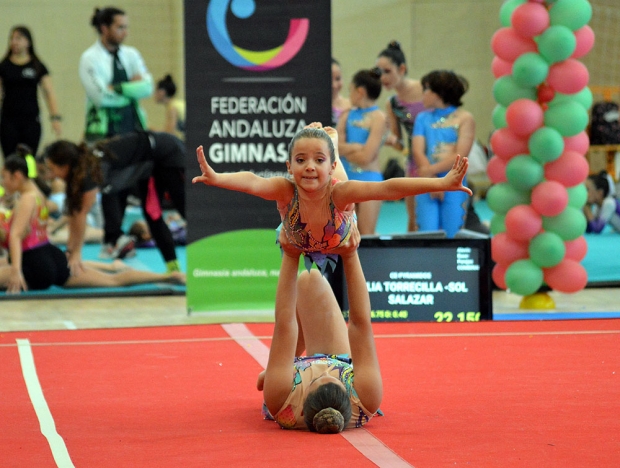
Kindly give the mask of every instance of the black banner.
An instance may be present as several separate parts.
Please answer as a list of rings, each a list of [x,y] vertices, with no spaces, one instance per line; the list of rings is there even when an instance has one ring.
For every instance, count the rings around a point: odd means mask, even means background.
[[[297,130],[312,121],[331,122],[331,18],[329,1],[282,0],[221,0],[201,1],[185,0],[187,126],[186,139],[189,153],[187,191],[188,243],[216,233],[249,228],[275,228],[280,223],[275,204],[246,195],[205,186],[193,186],[190,179],[200,172],[194,157],[196,146],[203,145],[210,165],[218,172],[233,172],[248,170],[267,177],[285,174],[288,143]]]
[[[280,263],[280,254],[275,242],[275,229],[281,221],[275,204],[249,195],[191,183],[191,179],[200,172],[195,156],[195,149],[202,144],[209,164],[218,172],[251,171],[263,177],[286,175],[289,142],[297,131],[312,121],[331,122],[331,14],[329,1],[283,0],[185,0],[186,88],[187,111],[186,142],[188,148],[187,177],[188,265],[187,304],[190,311],[242,311],[242,320],[248,319],[244,311],[265,311],[264,317],[271,318]],[[226,320],[231,320],[231,314],[226,312]]]

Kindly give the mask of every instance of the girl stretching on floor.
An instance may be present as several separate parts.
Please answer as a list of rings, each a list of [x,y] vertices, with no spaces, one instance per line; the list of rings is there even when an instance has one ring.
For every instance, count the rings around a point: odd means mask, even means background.
[[[28,165],[23,157],[14,154],[6,159],[2,173],[2,184],[7,193],[18,193],[19,196],[9,218],[3,221],[0,230],[4,232],[3,241],[9,252],[9,265],[0,266],[0,289],[6,289],[8,293],[16,294],[26,290],[42,290],[54,285],[71,288],[80,287],[115,287],[146,283],[165,282],[185,284],[185,275],[179,272],[164,274],[129,269],[109,274],[87,265],[83,265],[83,272],[78,276],[71,276],[66,255],[61,250],[49,242],[46,226],[48,218],[45,198],[34,182],[28,176]]]
[[[337,247],[346,242],[349,237],[354,204],[371,200],[397,200],[407,196],[434,191],[463,191],[471,195],[471,190],[462,184],[468,165],[467,158],[457,157],[451,170],[443,178],[400,178],[377,182],[348,180],[335,150],[338,137],[336,131],[328,126],[324,130],[318,122],[299,131],[290,142],[287,169],[293,180],[283,177],[262,178],[251,172],[217,173],[207,163],[202,146],[197,148],[197,158],[203,175],[194,178],[193,183],[201,182],[210,185],[246,193],[277,202],[282,221],[282,227],[290,243],[304,252],[307,269],[314,261],[322,271],[336,260],[335,255],[327,259],[325,252]]]

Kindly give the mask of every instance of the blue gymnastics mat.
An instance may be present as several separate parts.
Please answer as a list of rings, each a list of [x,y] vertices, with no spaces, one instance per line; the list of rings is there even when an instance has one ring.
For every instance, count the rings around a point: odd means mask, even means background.
[[[54,299],[59,298],[104,297],[141,296],[166,295],[185,295],[186,289],[185,285],[178,285],[163,283],[153,283],[148,284],[111,288],[64,288],[54,286],[44,291],[25,291],[18,295],[7,295],[5,291],[0,291],[0,300],[31,299]],[[157,248],[137,248],[135,257],[122,260],[129,266],[138,270],[146,270],[156,272],[165,272],[166,268],[162,258]],[[86,244],[83,249],[83,260],[104,261],[97,259],[102,246],[94,244]],[[183,245],[175,248],[182,271],[186,272],[186,249]]]

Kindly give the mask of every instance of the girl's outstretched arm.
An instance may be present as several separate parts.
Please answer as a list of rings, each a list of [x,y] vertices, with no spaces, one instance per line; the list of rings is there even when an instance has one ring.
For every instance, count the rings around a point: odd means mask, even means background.
[[[418,177],[410,177],[394,178],[381,182],[348,181],[335,185],[333,197],[334,202],[338,208],[350,203],[357,203],[372,200],[398,200],[407,196],[418,195],[423,193],[453,191],[463,191],[472,196],[472,190],[462,184],[468,168],[468,158],[457,155],[451,170],[442,178],[432,177],[428,178]]]
[[[291,198],[293,194],[292,182],[283,177],[263,178],[251,172],[247,171],[232,173],[217,173],[207,162],[204,152],[203,147],[199,146],[196,151],[198,162],[203,175],[192,178],[192,183],[197,183],[201,182],[205,184],[235,191],[246,193],[268,200],[274,200],[280,203],[287,203]]]

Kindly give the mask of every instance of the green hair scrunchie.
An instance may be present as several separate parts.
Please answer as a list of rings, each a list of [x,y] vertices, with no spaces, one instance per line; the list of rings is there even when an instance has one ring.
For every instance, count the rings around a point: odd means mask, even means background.
[[[37,171],[37,166],[36,161],[33,155],[28,154],[25,157],[28,169],[28,176],[31,180],[32,179],[36,178],[38,174]]]

